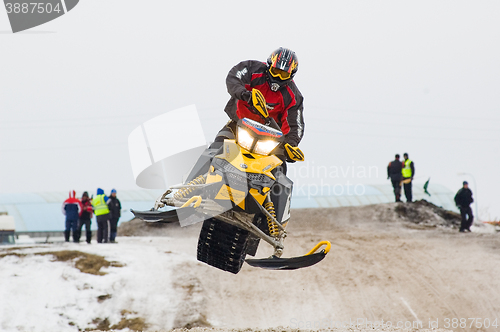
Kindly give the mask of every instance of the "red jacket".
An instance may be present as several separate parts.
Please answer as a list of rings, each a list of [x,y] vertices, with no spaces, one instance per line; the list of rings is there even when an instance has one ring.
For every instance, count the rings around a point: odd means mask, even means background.
[[[80,219],[84,220],[88,220],[92,218],[93,214],[93,210],[92,203],[90,199],[86,199],[88,200],[82,200],[82,205],[83,211],[80,215]]]
[[[293,146],[298,146],[303,136],[305,126],[303,116],[303,97],[293,81],[284,87],[275,92],[272,91],[266,78],[267,73],[267,64],[262,62],[252,60],[248,60],[239,63],[231,69],[226,79],[227,88],[231,98],[226,106],[225,111],[233,121],[237,121],[242,118],[245,117],[262,122],[262,119],[248,109],[248,103],[242,99],[246,91],[250,91],[255,88],[262,92],[265,98],[270,116],[275,119],[285,136],[285,140]]]

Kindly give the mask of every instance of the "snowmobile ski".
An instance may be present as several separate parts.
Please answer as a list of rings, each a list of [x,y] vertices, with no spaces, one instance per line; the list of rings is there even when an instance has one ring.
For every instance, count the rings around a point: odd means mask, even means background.
[[[246,259],[245,261],[250,265],[254,267],[258,267],[266,269],[275,270],[291,270],[308,267],[313,265],[323,260],[326,255],[329,251],[331,247],[330,241],[320,241],[310,252],[303,256],[288,258],[279,258],[274,255],[268,258],[262,259]],[[316,253],[316,252],[322,245],[326,245],[326,248]]]
[[[137,211],[131,210],[135,217],[139,218],[147,222],[171,223],[175,222],[179,222],[180,218],[193,214],[194,214],[195,210],[193,207],[185,207],[182,208],[165,211],[152,210],[148,211]]]

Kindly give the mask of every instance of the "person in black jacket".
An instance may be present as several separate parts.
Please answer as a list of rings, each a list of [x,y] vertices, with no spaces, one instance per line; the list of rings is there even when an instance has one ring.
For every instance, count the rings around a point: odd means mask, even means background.
[[[401,155],[397,154],[395,156],[395,160],[390,162],[388,165],[387,169],[387,173],[388,179],[390,178],[394,189],[395,199],[396,202],[401,202],[400,198],[401,194],[401,189],[402,167],[402,162],[399,160]]]
[[[303,155],[298,146],[304,134],[303,103],[303,97],[293,79],[298,69],[298,62],[296,54],[289,49],[281,47],[270,54],[266,62],[251,60],[242,61],[230,70],[226,79],[227,90],[231,97],[224,110],[231,119],[220,131],[211,147],[219,148],[225,139],[234,139],[236,124],[239,119],[246,118],[262,122],[261,116],[255,112],[252,102],[252,90],[256,89],[261,92],[265,99],[269,116],[273,118],[280,127],[285,137],[286,149],[286,161],[291,162],[303,159]],[[297,159],[297,155],[302,155],[302,159]]]
[[[110,237],[109,239],[110,243],[116,243],[115,240],[117,233],[117,227],[119,219],[121,215],[121,204],[117,197],[116,196],[117,192],[116,189],[112,189],[111,192],[110,196],[107,202],[108,207],[110,212]]]
[[[468,182],[464,180],[463,186],[456,194],[454,199],[457,206],[460,210],[461,214],[461,221],[460,232],[471,231],[470,228],[473,223],[473,217],[472,210],[470,204],[474,201],[472,195],[472,191],[468,187]]]

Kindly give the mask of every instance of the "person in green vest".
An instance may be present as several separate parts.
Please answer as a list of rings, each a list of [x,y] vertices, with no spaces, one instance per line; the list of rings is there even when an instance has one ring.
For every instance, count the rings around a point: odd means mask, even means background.
[[[92,200],[92,204],[96,218],[98,227],[97,236],[97,243],[108,243],[109,226],[110,214],[109,208],[107,204],[108,198],[104,193],[103,189],[99,188],[97,190],[97,194]]]
[[[403,176],[402,182],[404,189],[406,200],[408,202],[412,202],[412,183],[415,172],[414,162],[413,161],[409,159],[408,153],[404,153],[404,159],[402,171],[402,178]]]

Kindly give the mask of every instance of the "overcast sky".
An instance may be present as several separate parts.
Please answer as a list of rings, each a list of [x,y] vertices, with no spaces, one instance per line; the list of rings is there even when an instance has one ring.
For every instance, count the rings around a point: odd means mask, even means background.
[[[500,143],[500,2],[496,1],[301,1],[271,2],[201,1],[155,2],[82,0],[71,12],[53,21],[22,33],[12,34],[5,9],[0,10],[0,192],[31,192],[75,189],[93,191],[97,188],[136,189],[129,161],[127,139],[130,132],[144,121],[168,111],[193,104],[198,107],[207,139],[211,139],[228,119],[223,110],[228,98],[224,80],[230,68],[241,60],[252,59],[265,61],[270,52],[280,46],[292,48],[299,56],[299,69],[295,80],[304,97],[305,136],[301,145],[310,169],[321,167],[377,167],[379,171],[366,177],[352,176],[294,178],[295,183],[386,183],[386,166],[396,153],[408,152],[416,167],[416,186],[431,178],[431,184],[441,184],[456,192],[465,178],[474,183],[470,176],[457,176],[459,172],[471,173],[477,181],[477,198],[484,218],[500,217],[500,178],[498,174]],[[172,137],[171,145],[183,137]]]

